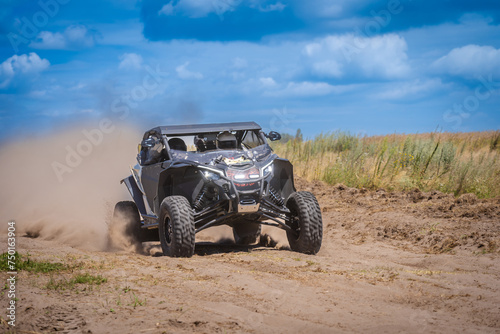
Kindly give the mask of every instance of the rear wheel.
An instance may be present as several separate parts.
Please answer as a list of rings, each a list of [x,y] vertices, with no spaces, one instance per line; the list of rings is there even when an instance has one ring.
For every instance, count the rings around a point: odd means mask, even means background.
[[[291,218],[287,223],[292,229],[292,231],[287,231],[287,236],[291,249],[298,252],[309,254],[315,254],[320,250],[322,241],[322,228],[323,230],[321,211],[318,203],[315,197],[312,193],[304,191],[292,193],[289,197],[286,204],[291,213]]]
[[[261,229],[261,224],[256,223],[248,220],[244,220],[234,224],[233,227],[233,234],[236,244],[241,245],[252,245],[257,243],[260,241]]]
[[[115,206],[111,223],[109,227],[108,240],[108,244],[110,248],[125,248],[131,245],[135,246],[139,250],[142,242],[155,240],[157,237],[155,231],[147,230],[141,228],[141,219],[136,204],[132,201],[120,201]]]
[[[190,257],[194,254],[195,242],[195,231],[193,211],[187,199],[182,196],[171,196],[165,198],[162,202],[160,207],[159,226],[159,237],[164,255],[174,257]]]

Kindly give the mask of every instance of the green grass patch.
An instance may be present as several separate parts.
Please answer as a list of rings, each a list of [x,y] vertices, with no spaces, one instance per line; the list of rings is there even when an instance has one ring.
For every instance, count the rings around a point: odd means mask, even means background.
[[[77,284],[82,284],[86,285],[90,287],[94,285],[100,285],[107,282],[107,279],[99,275],[95,276],[88,273],[78,274],[68,280],[63,278],[63,279],[56,280],[52,276],[46,286],[47,289],[52,290],[62,290],[71,289],[75,288]]]
[[[108,280],[100,275],[94,276],[87,273],[83,274],[80,274],[76,276],[71,281],[75,283],[73,284],[80,284],[99,285],[108,282],[106,281]]]
[[[47,273],[57,271],[70,269],[70,267],[62,263],[56,262],[48,262],[35,260],[31,259],[29,254],[27,255],[22,255],[15,251],[15,254],[11,255],[4,253],[0,255],[0,271],[26,271],[38,273]],[[15,266],[15,270],[12,270],[11,264]]]
[[[128,305],[135,308],[138,306],[142,306],[146,305],[146,298],[143,300],[137,297],[133,291],[131,296],[130,294],[131,303]]]

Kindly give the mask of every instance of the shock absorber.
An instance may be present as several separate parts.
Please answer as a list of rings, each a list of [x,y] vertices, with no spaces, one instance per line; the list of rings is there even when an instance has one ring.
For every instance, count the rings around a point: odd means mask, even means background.
[[[276,190],[271,186],[269,186],[269,196],[273,203],[281,207],[284,206],[284,202],[282,198]]]
[[[204,185],[200,192],[197,196],[194,202],[194,208],[198,211],[202,210],[205,206],[207,198],[206,194],[208,189],[207,185]]]

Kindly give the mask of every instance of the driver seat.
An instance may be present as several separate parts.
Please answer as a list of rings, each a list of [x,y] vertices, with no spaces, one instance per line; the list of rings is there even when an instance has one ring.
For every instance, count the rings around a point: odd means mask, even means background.
[[[217,136],[217,148],[220,149],[236,149],[237,147],[237,141],[236,136],[228,131],[224,131]]]

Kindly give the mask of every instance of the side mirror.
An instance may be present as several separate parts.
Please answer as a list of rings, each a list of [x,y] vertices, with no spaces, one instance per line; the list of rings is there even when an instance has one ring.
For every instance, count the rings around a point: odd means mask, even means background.
[[[270,134],[266,134],[266,136],[269,140],[274,141],[280,140],[281,139],[281,135],[278,132],[272,131],[270,132],[268,133]]]
[[[144,140],[141,143],[141,147],[144,147],[151,148],[155,146],[155,140],[152,138],[148,138]]]

